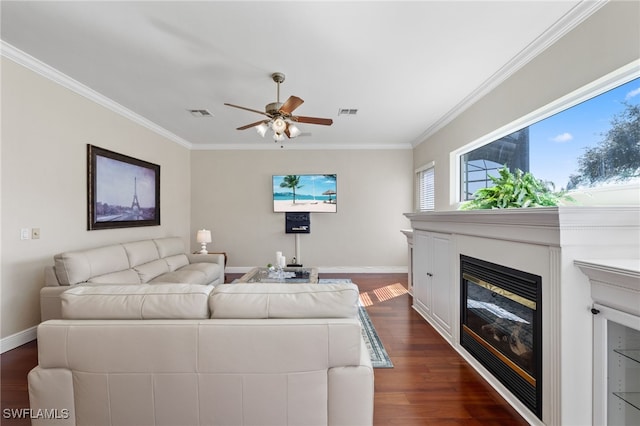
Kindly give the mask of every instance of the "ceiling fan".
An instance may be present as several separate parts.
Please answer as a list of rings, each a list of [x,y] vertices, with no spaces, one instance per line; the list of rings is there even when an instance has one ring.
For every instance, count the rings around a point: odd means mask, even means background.
[[[283,103],[280,102],[280,85],[285,79],[285,74],[277,72],[272,74],[272,79],[277,85],[277,98],[276,102],[270,103],[265,106],[265,112],[253,109],[226,103],[224,105],[253,112],[267,116],[270,119],[265,119],[243,126],[237,128],[237,130],[244,130],[255,126],[257,131],[263,138],[270,127],[274,133],[273,137],[276,142],[284,140],[284,136],[289,138],[293,138],[301,134],[300,129],[292,122],[325,125],[332,125],[333,119],[291,115],[291,113],[304,102],[301,98],[295,96],[291,96]]]

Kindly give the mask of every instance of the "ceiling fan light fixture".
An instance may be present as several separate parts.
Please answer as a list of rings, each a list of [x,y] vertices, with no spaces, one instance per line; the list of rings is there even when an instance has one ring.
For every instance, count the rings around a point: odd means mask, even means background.
[[[294,138],[301,134],[301,130],[294,124],[290,123],[288,126],[289,137],[292,138]]]
[[[259,135],[263,137],[265,137],[265,135],[268,129],[268,126],[264,123],[262,123],[256,127],[256,130]]]
[[[279,135],[283,135],[281,134],[286,130],[287,124],[284,119],[280,118],[282,117],[278,117],[273,121],[272,126],[272,128],[275,133]]]
[[[236,128],[238,130],[243,130],[254,127],[259,135],[264,137],[270,128],[273,132],[273,139],[277,142],[281,142],[288,138],[294,138],[301,135],[302,131],[292,122],[322,125],[331,125],[334,120],[327,118],[296,116],[292,115],[293,111],[303,104],[304,100],[296,96],[291,96],[283,103],[280,102],[280,84],[284,81],[285,77],[283,73],[273,73],[271,77],[277,86],[276,101],[270,103],[265,106],[265,112],[228,103],[224,105],[256,113],[269,117],[265,119]]]

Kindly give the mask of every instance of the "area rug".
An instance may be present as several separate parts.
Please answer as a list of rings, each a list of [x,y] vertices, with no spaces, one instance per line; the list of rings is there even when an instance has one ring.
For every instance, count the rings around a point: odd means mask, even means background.
[[[378,335],[364,306],[360,303],[358,310],[358,317],[361,323],[362,335],[369,352],[373,368],[393,368],[393,365]],[[342,283],[350,283],[351,279],[319,279],[319,284]]]

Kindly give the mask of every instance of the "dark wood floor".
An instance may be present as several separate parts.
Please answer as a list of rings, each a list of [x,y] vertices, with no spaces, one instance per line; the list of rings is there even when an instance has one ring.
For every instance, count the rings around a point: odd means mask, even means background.
[[[351,278],[370,302],[366,309],[394,365],[394,369],[375,369],[375,402],[374,425],[398,425],[403,426],[432,425],[445,426],[449,425],[490,426],[528,425],[526,421],[466,363],[426,321],[411,309],[411,297],[395,284],[399,283],[406,288],[407,282],[406,274],[321,274],[321,278]],[[37,362],[37,345],[35,341],[1,354],[1,401],[2,414],[0,425],[30,425],[28,420],[7,418],[7,409],[28,408],[27,373]],[[228,281],[238,277],[234,274],[227,274]]]

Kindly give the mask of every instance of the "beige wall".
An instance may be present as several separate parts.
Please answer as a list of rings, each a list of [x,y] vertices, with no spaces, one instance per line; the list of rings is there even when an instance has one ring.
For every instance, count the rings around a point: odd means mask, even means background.
[[[311,213],[311,233],[300,235],[300,253],[303,264],[321,267],[325,270],[405,271],[407,266],[407,251],[406,240],[399,230],[410,226],[403,213],[411,210],[413,177],[411,150],[324,150],[318,151],[277,149],[273,150],[253,151],[192,151],[192,209],[191,213],[192,235],[199,228],[211,229],[214,242],[209,246],[209,251],[227,251],[229,258],[229,267],[233,270],[275,262],[275,251],[281,251],[289,259],[295,255],[295,235],[285,233],[284,213],[274,213],[272,202],[272,175],[313,173],[337,173],[338,213]]]
[[[447,125],[418,145],[414,150],[414,166],[418,167],[435,160],[435,194],[436,210],[454,210],[458,206],[450,203],[450,188],[454,183],[450,165],[450,152],[470,143],[634,61],[638,61],[640,56],[640,32],[638,22],[640,14],[640,3],[628,1],[614,1],[609,3],[525,66]],[[637,188],[635,189],[633,201],[638,204]],[[606,203],[612,202],[607,198]]]
[[[2,197],[1,214],[2,223],[1,308],[1,338],[20,332],[39,324],[39,291],[43,284],[43,267],[53,263],[52,256],[57,252],[118,242],[172,235],[190,238],[190,203],[189,150],[156,134],[109,110],[3,57],[1,83],[2,91],[1,168]],[[161,226],[109,230],[87,231],[87,213],[86,144],[91,144],[161,165]],[[37,240],[20,240],[20,228],[41,228],[41,238]]]

